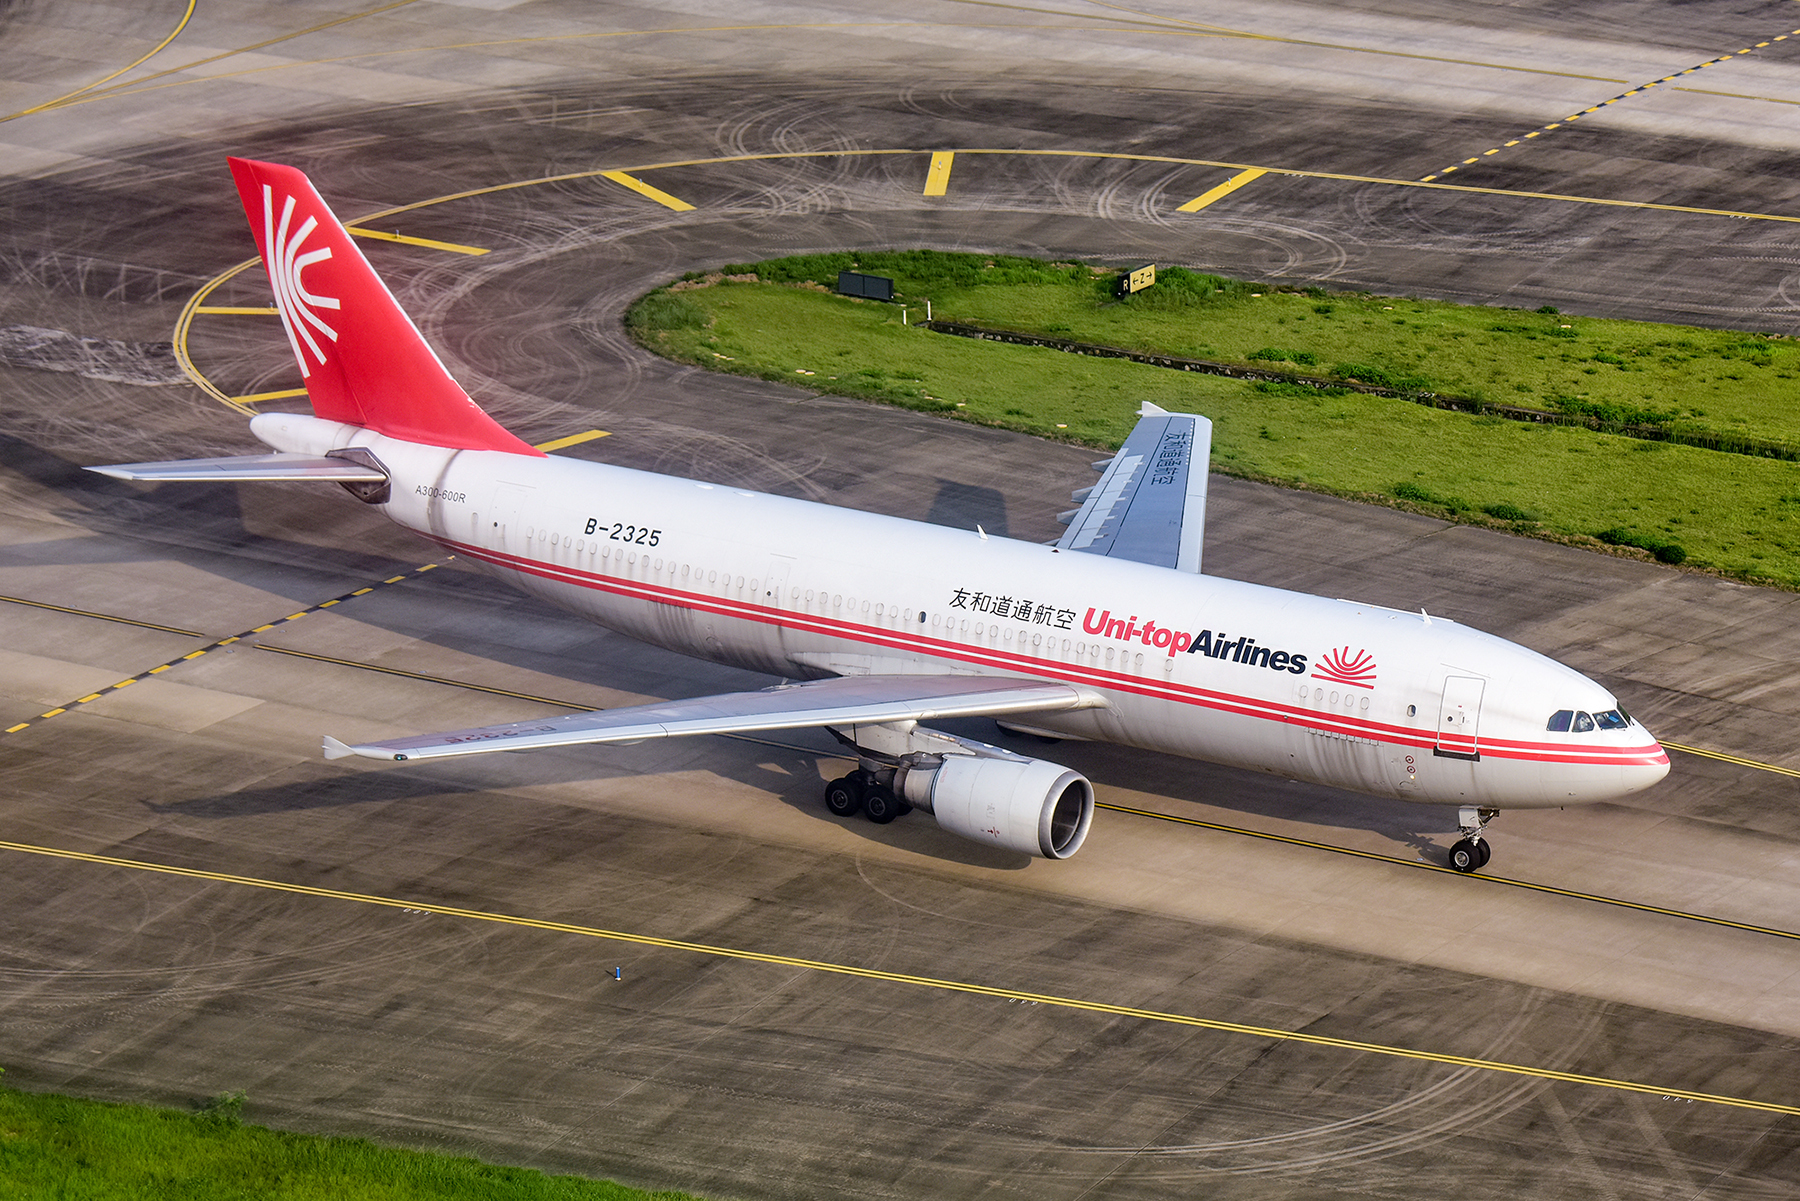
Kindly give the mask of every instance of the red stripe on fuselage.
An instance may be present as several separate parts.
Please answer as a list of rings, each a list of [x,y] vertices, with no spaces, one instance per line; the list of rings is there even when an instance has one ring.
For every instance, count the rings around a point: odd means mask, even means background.
[[[1350,736],[1424,750],[1439,745],[1429,732],[1346,715],[1342,717],[1288,704],[1175,683],[1160,684],[1096,667],[1079,667],[917,635],[698,593],[537,561],[419,531],[422,535],[462,555],[510,571],[624,597],[874,645],[1070,683],[1085,684],[1295,726],[1320,733]],[[1484,757],[1582,765],[1657,765],[1669,761],[1660,745],[1625,747],[1540,743],[1481,737],[1477,746]]]

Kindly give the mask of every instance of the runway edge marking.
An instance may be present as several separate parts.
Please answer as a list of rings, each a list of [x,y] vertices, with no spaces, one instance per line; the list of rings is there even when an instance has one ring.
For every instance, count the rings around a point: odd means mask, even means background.
[[[1012,1001],[1029,1001],[1064,1009],[1175,1025],[1283,1042],[1467,1068],[1554,1082],[1580,1085],[1798,1117],[1800,1106],[1713,1094],[1547,1068],[1226,1021],[1171,1012],[851,965],[493,912],[325,888],[0,840],[2,850],[273,891],[508,925],[662,949]]]

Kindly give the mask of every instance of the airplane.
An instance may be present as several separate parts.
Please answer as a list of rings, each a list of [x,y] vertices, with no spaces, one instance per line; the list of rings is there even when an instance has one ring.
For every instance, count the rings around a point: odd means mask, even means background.
[[[395,522],[533,596],[648,644],[784,678],[775,687],[464,730],[322,743],[325,757],[411,762],[463,755],[709,734],[823,727],[855,755],[858,766],[823,789],[830,813],[885,823],[917,808],[960,837],[1031,856],[1066,860],[1082,847],[1095,813],[1094,785],[1071,768],[920,724],[977,715],[1043,738],[1106,741],[1383,797],[1457,807],[1459,833],[1448,866],[1473,873],[1491,860],[1485,828],[1501,809],[1606,801],[1652,786],[1669,772],[1667,752],[1601,685],[1535,651],[1440,617],[1288,591],[1201,574],[1211,422],[1145,404],[1131,433],[1062,519],[1068,531],[1053,544],[1033,543],[542,453],[499,425],[456,383],[301,170],[233,157],[229,162],[314,414],[257,414],[249,428],[272,454],[90,467],[113,478],[143,481],[333,480]]]

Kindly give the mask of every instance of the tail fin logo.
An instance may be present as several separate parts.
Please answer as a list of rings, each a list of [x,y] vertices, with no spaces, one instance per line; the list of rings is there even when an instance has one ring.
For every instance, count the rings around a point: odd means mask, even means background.
[[[289,234],[296,204],[293,196],[286,196],[278,222],[275,213],[272,187],[265,183],[263,190],[266,263],[277,305],[303,377],[310,378],[310,368],[305,351],[309,351],[321,367],[327,360],[316,333],[335,343],[338,332],[319,317],[315,309],[340,310],[340,299],[308,293],[301,279],[305,268],[333,257],[329,246],[301,253],[305,242],[318,228],[318,219],[310,216]]]

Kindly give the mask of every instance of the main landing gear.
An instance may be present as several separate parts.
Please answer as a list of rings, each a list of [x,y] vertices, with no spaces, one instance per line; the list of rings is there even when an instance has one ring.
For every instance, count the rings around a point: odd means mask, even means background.
[[[1465,836],[1453,846],[1449,854],[1449,866],[1461,873],[1472,873],[1486,866],[1491,857],[1491,845],[1481,837],[1484,829],[1498,814],[1498,810],[1490,808],[1462,807],[1459,811],[1459,832]]]
[[[880,774],[862,769],[830,782],[826,787],[824,796],[826,807],[836,816],[847,817],[861,811],[875,824],[886,824],[910,811],[912,806],[895,794],[890,784],[883,781]]]

